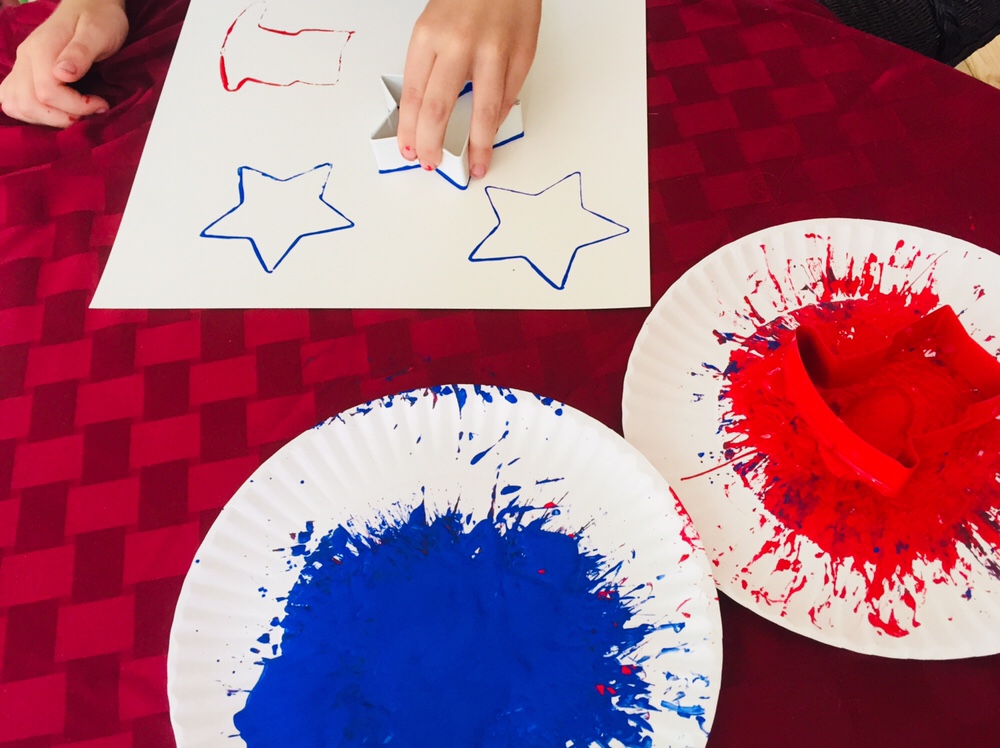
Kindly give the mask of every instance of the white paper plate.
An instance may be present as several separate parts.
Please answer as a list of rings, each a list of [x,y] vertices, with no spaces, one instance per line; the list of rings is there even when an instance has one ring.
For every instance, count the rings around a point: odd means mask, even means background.
[[[880,594],[871,584],[873,567],[852,568],[853,557],[841,558],[776,518],[761,499],[768,496],[759,470],[750,470],[745,481],[723,451],[730,434],[727,366],[732,352],[763,323],[815,302],[830,285],[828,278],[867,275],[868,281],[834,295],[834,299],[861,298],[897,291],[918,295],[928,289],[956,311],[972,336],[995,356],[1000,332],[1000,257],[957,239],[917,228],[863,220],[819,219],[777,226],[745,237],[720,249],[689,270],[656,304],[640,333],[630,359],[624,385],[623,416],[625,437],[645,454],[678,493],[704,539],[721,590],[764,617],[811,638],[856,651],[894,657],[945,659],[1000,652],[1000,581],[967,549],[942,529],[942,540],[956,550],[961,562],[949,574],[932,558],[917,559],[910,573],[896,573]],[[998,549],[986,547],[984,558],[1000,561]],[[994,524],[1000,514],[1000,486],[992,514]],[[886,620],[900,628],[889,635]]]
[[[425,502],[428,520],[449,511],[460,497],[462,511],[477,521],[489,514],[493,494],[513,485],[522,489],[506,496],[536,508],[553,501],[559,508],[545,528],[580,534],[582,548],[602,555],[608,565],[622,564],[615,576],[628,579],[629,589],[645,584],[631,622],[656,624],[629,658],[646,659],[641,669],[651,690],[649,719],[654,746],[704,746],[715,711],[721,672],[721,631],[717,595],[706,554],[686,515],[656,469],[618,435],[579,411],[529,393],[478,386],[457,386],[405,393],[354,408],[297,437],[258,469],[229,502],[206,537],[183,585],[171,633],[167,675],[171,717],[179,746],[241,745],[232,718],[242,709],[263,668],[251,650],[265,632],[275,641],[282,631],[268,623],[284,614],[282,599],[297,581],[304,557],[274,550],[290,546],[289,536],[315,524],[310,548],[336,527],[375,527],[387,516],[398,517]]]

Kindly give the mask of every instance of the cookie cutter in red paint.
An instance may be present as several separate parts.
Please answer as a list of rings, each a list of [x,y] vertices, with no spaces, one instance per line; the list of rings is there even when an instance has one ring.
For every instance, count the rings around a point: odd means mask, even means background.
[[[957,436],[1000,417],[1000,362],[971,338],[950,306],[943,306],[895,334],[889,344],[881,349],[852,357],[835,355],[812,327],[803,325],[796,330],[794,345],[785,346],[783,369],[786,395],[796,406],[800,415],[819,441],[826,464],[838,476],[860,480],[886,496],[897,496],[920,464],[921,453],[946,451]],[[907,430],[903,447],[897,455],[889,454],[862,437],[834,412],[820,394],[818,387],[844,387],[867,379],[895,353],[912,350],[918,347],[925,349],[971,384],[979,397],[951,425],[919,434],[912,433],[912,403],[904,388],[885,393],[883,402],[898,409],[886,417],[907,420]]]

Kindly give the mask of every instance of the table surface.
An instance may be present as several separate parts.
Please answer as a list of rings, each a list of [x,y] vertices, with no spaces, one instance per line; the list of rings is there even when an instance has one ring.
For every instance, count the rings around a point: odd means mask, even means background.
[[[500,384],[554,396],[621,432],[621,395],[627,358],[648,309],[608,311],[401,311],[337,310],[95,311],[87,308],[119,223],[186,5],[185,0],[130,0],[132,31],[124,51],[100,66],[90,85],[114,104],[110,114],[60,132],[21,125],[0,116],[0,746],[173,746],[165,687],[168,634],[179,590],[196,548],[229,497],[262,461],[310,425],[360,402],[405,389],[455,381]],[[812,0],[647,0],[652,297],[656,300],[689,266],[730,240],[770,225],[811,217],[846,216],[915,224],[1000,251],[1000,214],[995,187],[1000,167],[1000,92],[907,51],[841,26]],[[838,650],[788,632],[722,597],[725,673],[710,746],[995,746],[1000,727],[1000,656],[948,662],[895,661]],[[0,11],[0,76],[9,69],[17,43],[52,8],[52,0]]]

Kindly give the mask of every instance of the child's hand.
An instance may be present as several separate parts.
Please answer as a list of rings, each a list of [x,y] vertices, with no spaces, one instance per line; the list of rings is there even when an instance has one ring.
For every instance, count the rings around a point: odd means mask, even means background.
[[[445,130],[458,95],[467,80],[473,81],[473,107],[469,152],[470,174],[477,179],[485,175],[490,163],[494,137],[517,97],[534,58],[541,16],[541,0],[430,0],[413,29],[405,66],[398,135],[401,154],[408,160],[419,159],[426,170],[440,166]]]
[[[109,57],[121,48],[127,35],[128,23],[124,8],[124,0],[63,0],[50,17],[31,33],[17,49],[15,64],[7,78],[0,82],[0,109],[10,117],[32,123],[64,128],[83,117],[107,111],[109,104],[101,97],[81,95],[67,84],[79,81],[94,63]]]

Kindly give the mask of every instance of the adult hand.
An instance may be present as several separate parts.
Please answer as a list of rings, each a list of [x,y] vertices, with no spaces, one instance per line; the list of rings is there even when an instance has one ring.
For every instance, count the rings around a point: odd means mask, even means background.
[[[128,23],[124,8],[124,0],[63,0],[51,16],[34,30],[18,47],[14,65],[9,75],[0,84],[0,109],[10,117],[32,123],[64,128],[84,117],[105,112],[110,106],[100,97],[81,94],[68,85],[81,79],[95,62],[105,59],[120,49],[127,35]]]
[[[441,164],[443,142],[448,122],[458,96],[466,81],[473,82],[473,110],[471,123],[469,153],[470,174],[477,179],[484,176],[490,164],[494,137],[516,99],[534,58],[541,16],[541,0],[429,0],[412,33],[405,64],[398,133],[400,152],[408,161],[418,159],[425,169],[434,169]]]

